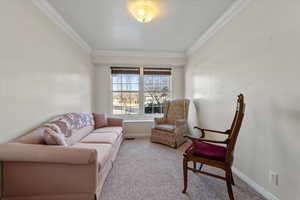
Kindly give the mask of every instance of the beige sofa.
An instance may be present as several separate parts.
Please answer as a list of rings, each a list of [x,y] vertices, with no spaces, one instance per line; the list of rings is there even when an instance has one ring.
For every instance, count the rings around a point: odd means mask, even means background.
[[[100,193],[105,180],[116,158],[120,146],[123,140],[123,120],[114,118],[108,118],[108,124],[105,128],[94,129],[94,126],[86,126],[80,129],[76,129],[72,130],[73,134],[68,147],[44,144],[43,136],[43,128],[38,128],[26,135],[17,139],[10,143],[0,145],[0,158],[2,162],[2,200],[92,200],[99,199]]]

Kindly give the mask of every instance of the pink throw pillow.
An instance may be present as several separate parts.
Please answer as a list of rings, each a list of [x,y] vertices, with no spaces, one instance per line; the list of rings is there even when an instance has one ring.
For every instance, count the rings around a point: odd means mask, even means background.
[[[107,117],[106,113],[103,113],[99,114],[93,113],[93,115],[95,123],[95,129],[101,128],[107,126],[108,122],[107,121]]]
[[[55,145],[68,146],[65,140],[65,137],[63,133],[60,133],[53,130],[49,128],[45,128],[44,130],[43,137],[46,144],[51,145]]]

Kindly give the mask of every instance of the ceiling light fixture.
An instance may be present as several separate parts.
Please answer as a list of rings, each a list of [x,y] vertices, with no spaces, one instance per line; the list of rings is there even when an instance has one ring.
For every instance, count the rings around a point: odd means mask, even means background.
[[[136,0],[138,1],[133,1],[129,3],[129,10],[134,17],[136,18],[136,20],[142,23],[147,23],[151,21],[157,16],[158,12],[158,4],[156,1],[152,0]]]

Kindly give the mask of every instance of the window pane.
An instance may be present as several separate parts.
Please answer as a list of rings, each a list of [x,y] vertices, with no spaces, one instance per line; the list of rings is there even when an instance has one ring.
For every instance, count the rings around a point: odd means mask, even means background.
[[[121,92],[113,92],[113,114],[123,114],[122,111],[122,99]]]
[[[162,113],[162,107],[161,106],[159,107],[153,107],[153,112],[156,113]]]
[[[123,83],[122,86],[122,91],[139,91],[139,84],[137,83]]]
[[[139,112],[139,96],[138,92],[113,92],[113,114],[138,114]]]
[[[115,91],[121,91],[122,89],[122,84],[117,83],[113,83],[112,88],[113,86],[112,90]]]
[[[144,97],[144,104],[145,110],[143,111],[147,114],[158,113],[163,113],[163,102],[169,99],[171,94],[170,89],[170,84],[171,76],[169,75],[162,75],[154,74],[152,75],[144,75],[144,92],[145,90]]]
[[[123,83],[137,83],[138,85],[139,81],[139,75],[135,74],[122,74]]]
[[[139,74],[112,74],[112,80],[113,102],[113,114],[138,114],[139,112]]]
[[[112,77],[112,83],[122,83],[122,74],[113,74]]]

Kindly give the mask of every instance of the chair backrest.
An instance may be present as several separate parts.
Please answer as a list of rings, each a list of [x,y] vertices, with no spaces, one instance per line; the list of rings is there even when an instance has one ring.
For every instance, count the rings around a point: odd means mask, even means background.
[[[238,95],[236,111],[235,114],[234,119],[231,126],[229,138],[228,136],[228,144],[227,148],[226,161],[229,162],[230,165],[232,165],[234,157],[235,156],[233,156],[237,139],[242,123],[244,117],[245,109],[244,97],[243,94],[239,94],[241,95]]]
[[[177,99],[173,100],[169,100],[164,103],[164,118],[166,123],[175,125],[176,120],[183,120],[181,119],[187,120],[188,116],[189,105],[190,101],[187,99]]]

